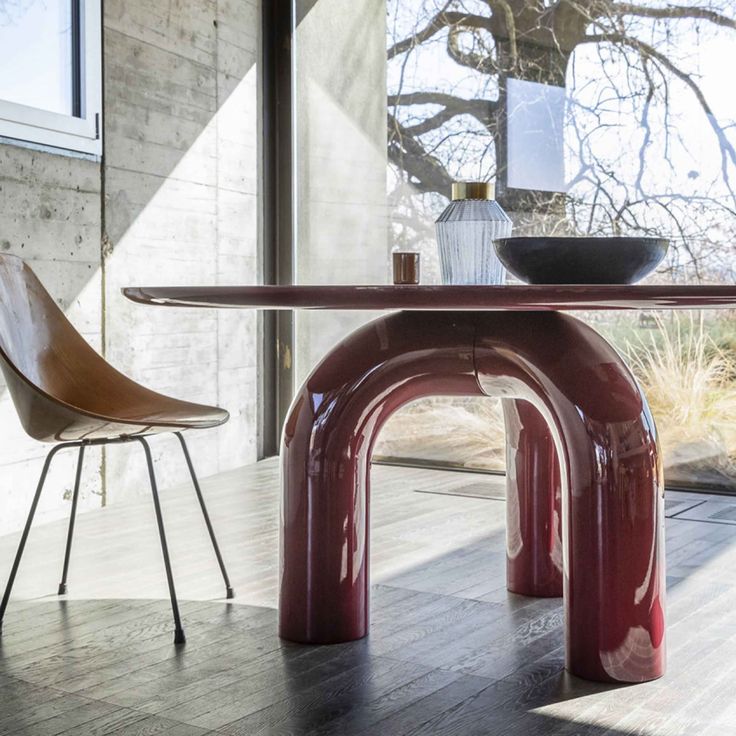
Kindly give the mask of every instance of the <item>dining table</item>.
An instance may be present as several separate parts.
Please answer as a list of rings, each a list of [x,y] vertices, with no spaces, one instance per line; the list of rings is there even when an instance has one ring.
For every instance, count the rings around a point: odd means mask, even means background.
[[[136,286],[123,289],[125,296],[139,304],[191,308],[377,310],[384,312],[336,344],[315,367],[295,395],[283,427],[281,447],[282,492],[279,633],[287,641],[327,645],[359,639],[369,633],[369,524],[371,455],[381,427],[401,407],[424,396],[500,397],[506,426],[507,588],[518,595],[564,598],[566,667],[574,675],[594,681],[633,683],[659,678],[665,671],[665,593],[664,482],[657,428],[642,388],[621,355],[593,327],[568,312],[608,310],[736,309],[736,286],[730,285],[506,285],[502,286],[392,285]]]

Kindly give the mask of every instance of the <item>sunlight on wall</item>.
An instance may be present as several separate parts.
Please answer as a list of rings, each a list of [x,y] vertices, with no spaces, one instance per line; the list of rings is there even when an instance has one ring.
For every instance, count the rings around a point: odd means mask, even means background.
[[[385,176],[387,163],[385,103],[385,5],[383,0],[362,0],[347,5],[337,0],[320,0],[302,20],[295,34],[295,84],[297,208],[296,219],[296,281],[303,284],[388,283],[390,278]],[[322,313],[301,311],[296,314],[296,378],[299,383],[317,361],[346,334],[371,317],[370,313],[340,312]]]
[[[119,293],[121,288],[130,284],[169,285],[254,283],[258,282],[256,213],[257,185],[257,71],[254,65],[234,84],[226,99],[163,180],[155,174],[160,161],[136,161],[131,167],[145,166],[150,174],[143,178],[144,187],[159,185],[153,194],[136,187],[132,178],[139,176],[119,160],[111,163],[110,205],[115,225],[132,220],[120,237],[111,232],[112,252],[106,262],[106,307],[110,315],[106,334],[107,358],[118,368],[155,390],[197,402],[220,405],[232,412],[230,422],[222,428],[191,434],[192,453],[199,473],[205,476],[256,459],[256,315],[251,312],[163,309],[132,304]],[[134,488],[147,493],[147,476],[139,448],[111,448],[107,450],[108,500],[113,502]],[[187,474],[175,439],[171,436],[153,441],[157,468],[167,484],[184,480]]]
[[[351,115],[317,82],[310,80],[303,96],[305,154],[298,163],[300,196],[299,200],[296,280],[300,283],[340,284],[353,283],[372,284],[389,283],[390,275],[385,180],[386,150],[367,134]],[[324,313],[304,311],[296,312],[298,382],[342,337],[376,314],[369,312],[338,312]]]
[[[176,11],[161,15],[149,4],[112,0],[105,6],[105,167],[98,162],[0,145],[0,185],[4,197],[0,249],[27,258],[51,294],[94,348],[103,353],[118,368],[151,388],[190,400],[222,404],[232,412],[232,421],[220,429],[190,435],[193,459],[201,476],[256,459],[256,318],[254,314],[167,310],[132,305],[118,291],[130,284],[247,283],[257,282],[258,93],[256,60],[259,53],[260,6],[257,0],[211,5],[181,0]],[[5,434],[0,449],[1,533],[20,528],[26,516],[48,446],[31,441],[23,433],[6,391],[0,391],[0,416]],[[106,491],[108,504],[149,491],[143,456],[122,446],[107,450],[106,482],[103,488],[100,450],[86,452],[81,508],[99,506]],[[55,458],[39,508],[38,521],[68,516],[76,453],[68,452]],[[162,489],[184,479],[186,471],[177,446],[157,437],[152,442]]]

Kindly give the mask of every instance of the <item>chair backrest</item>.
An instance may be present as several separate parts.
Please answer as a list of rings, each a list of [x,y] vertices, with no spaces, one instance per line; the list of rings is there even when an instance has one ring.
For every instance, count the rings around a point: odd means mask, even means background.
[[[0,364],[22,423],[27,433],[40,440],[59,434],[59,426],[66,426],[75,413],[94,410],[95,404],[106,405],[101,377],[113,374],[127,380],[104,361],[78,333],[26,263],[18,257],[2,253],[0,260]]]
[[[76,331],[30,268],[21,258],[5,254],[0,256],[0,354],[6,365],[35,387],[52,397],[63,401],[66,393],[67,371],[74,368],[74,364],[79,362],[79,350],[88,358],[90,352],[98,359],[97,355]]]
[[[17,257],[0,254],[0,365],[25,431],[35,439],[51,442],[137,434],[157,426],[188,427],[201,413],[202,407],[159,394],[135,382],[108,364],[79,334],[42,285],[29,266]]]

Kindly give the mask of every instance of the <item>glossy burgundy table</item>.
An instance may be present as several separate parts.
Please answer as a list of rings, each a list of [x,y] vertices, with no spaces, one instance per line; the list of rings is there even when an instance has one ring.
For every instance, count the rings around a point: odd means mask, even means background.
[[[574,675],[600,681],[641,682],[662,676],[665,664],[663,482],[655,424],[639,385],[617,352],[594,329],[561,311],[607,309],[736,308],[736,286],[528,286],[486,287],[410,286],[130,287],[124,294],[140,303],[179,306],[291,309],[399,309],[361,327],[335,347],[313,371],[297,394],[284,427],[281,453],[283,488],[280,635],[288,640],[311,643],[345,642],[367,635],[369,614],[368,533],[370,462],[375,439],[386,420],[403,404],[427,396],[494,396],[502,399],[507,435],[507,578],[509,590],[526,596],[564,596],[567,667]]]

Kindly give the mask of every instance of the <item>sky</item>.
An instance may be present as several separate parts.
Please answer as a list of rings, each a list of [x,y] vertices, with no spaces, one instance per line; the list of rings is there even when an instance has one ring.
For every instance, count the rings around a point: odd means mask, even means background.
[[[71,114],[72,106],[71,65],[71,4],[69,0],[0,0],[0,99],[63,114]]]

